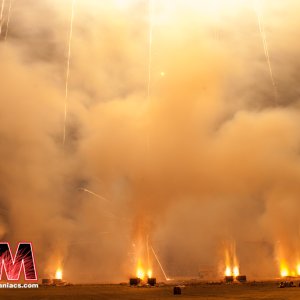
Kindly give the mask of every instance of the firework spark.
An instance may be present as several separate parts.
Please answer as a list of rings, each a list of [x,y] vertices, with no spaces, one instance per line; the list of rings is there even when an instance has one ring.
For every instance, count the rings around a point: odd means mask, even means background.
[[[5,3],[5,0],[2,0],[0,15],[0,36],[2,32],[3,19],[3,15]]]
[[[6,28],[4,40],[6,40],[7,39],[9,26],[11,15],[12,4],[12,0],[10,0],[9,3],[8,13],[7,17]]]
[[[153,31],[153,0],[149,0],[149,40],[148,59],[148,74],[147,93],[147,100],[151,99],[150,98],[151,79],[152,58],[152,49]]]
[[[159,260],[157,255],[152,246],[151,245],[151,249],[154,255],[154,256],[156,259],[159,265],[164,276],[167,281],[171,280],[172,279],[168,278],[163,268],[161,262],[160,264],[160,260]]]
[[[63,140],[63,145],[65,145],[66,137],[66,128],[68,109],[68,104],[69,84],[70,70],[71,50],[71,46],[73,33],[74,13],[75,4],[75,0],[72,0],[71,11],[70,28],[68,42],[67,64],[66,68],[66,72],[65,91],[65,102],[64,117],[64,121]]]
[[[262,14],[261,4],[260,0],[255,0],[254,5],[255,3],[255,10],[258,22],[258,25],[262,40],[264,51],[265,56],[267,63],[270,75],[270,78],[273,86],[274,92],[275,100],[277,100],[278,96],[277,86],[276,85],[274,77],[271,63],[270,58],[268,45],[265,30],[264,25],[263,12]]]
[[[104,197],[96,193],[95,193],[92,191],[88,189],[85,188],[81,188],[79,189],[90,194],[102,200],[109,202],[109,200],[108,200]]]
[[[152,59],[152,51],[153,31],[153,0],[149,0],[149,27],[148,46],[148,71],[147,90],[147,103],[149,106],[150,101],[151,81]],[[147,141],[147,149],[149,152],[150,146],[150,135],[148,132]]]

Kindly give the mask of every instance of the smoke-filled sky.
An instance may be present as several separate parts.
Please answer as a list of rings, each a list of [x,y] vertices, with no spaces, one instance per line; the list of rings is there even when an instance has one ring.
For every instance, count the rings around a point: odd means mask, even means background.
[[[75,0],[72,33],[70,37],[72,0],[0,0],[2,11],[0,45],[0,240],[15,243],[26,240],[33,242],[39,277],[51,277],[60,266],[66,280],[76,282],[113,282],[124,281],[135,272],[137,261],[147,266],[147,244],[150,264],[155,276],[163,280],[164,276],[152,251],[156,253],[168,277],[195,277],[207,270],[222,278],[225,268],[225,252],[233,247],[241,272],[252,278],[268,278],[279,276],[280,263],[292,270],[300,262],[299,199],[300,162],[299,43],[300,26],[299,21],[300,2],[296,0],[214,0],[107,0]],[[71,48],[67,99],[65,93],[68,52]],[[67,118],[64,124],[64,114],[67,103]],[[64,125],[67,140],[63,143]]]

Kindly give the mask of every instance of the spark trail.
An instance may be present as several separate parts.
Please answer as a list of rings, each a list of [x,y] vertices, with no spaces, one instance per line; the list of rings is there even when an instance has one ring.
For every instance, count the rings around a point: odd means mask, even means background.
[[[79,190],[86,192],[95,197],[104,201],[109,202],[110,202],[109,200],[102,196],[88,189],[84,188],[79,188]],[[129,221],[123,218],[122,218],[115,214],[109,211],[106,210],[102,212],[110,216],[111,217],[112,217],[119,220],[120,221],[125,222],[129,222]]]
[[[5,3],[5,0],[2,0],[0,15],[0,37],[2,32],[3,19],[3,15]]]
[[[149,108],[150,100],[151,80],[152,60],[152,51],[153,31],[153,0],[149,0],[149,9],[148,7],[149,13],[149,27],[148,46],[148,70],[147,89],[147,104]],[[149,153],[150,145],[150,135],[148,131],[147,142],[147,150]]]
[[[159,265],[164,276],[167,281],[171,280],[172,279],[168,278],[158,258],[158,257],[155,252],[152,246],[151,245],[151,249],[154,255],[154,256],[156,259]]]
[[[277,88],[274,77],[272,69],[272,67],[270,59],[268,45],[265,32],[263,16],[261,6],[260,0],[255,0],[254,2],[255,10],[258,22],[258,25],[262,40],[265,56],[267,63],[270,75],[270,77],[273,87],[275,100],[277,101],[278,97],[278,93]]]
[[[149,0],[149,39],[148,58],[148,73],[147,92],[147,99],[149,102],[150,98],[151,78],[152,59],[152,49],[153,31],[153,0]]]
[[[71,11],[70,28],[68,42],[68,48],[67,59],[66,72],[65,91],[65,102],[64,117],[64,121],[63,140],[63,145],[65,145],[66,137],[66,132],[68,109],[68,104],[69,84],[70,70],[71,50],[71,46],[73,33],[74,13],[75,4],[75,0],[72,0]]]
[[[4,40],[6,40],[7,39],[9,26],[11,14],[12,4],[12,0],[10,0],[9,3],[8,13],[7,18],[6,28]]]
[[[102,200],[109,202],[109,200],[108,200],[104,197],[100,195],[93,192],[92,191],[85,188],[80,188],[79,190],[86,192]]]

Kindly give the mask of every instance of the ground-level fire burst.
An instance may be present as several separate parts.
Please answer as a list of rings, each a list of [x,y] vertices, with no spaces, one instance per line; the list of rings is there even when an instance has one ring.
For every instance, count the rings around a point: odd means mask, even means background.
[[[64,286],[69,284],[63,280],[63,272],[61,267],[60,267],[56,269],[55,276],[52,278],[46,278],[42,279],[42,284],[48,286]]]

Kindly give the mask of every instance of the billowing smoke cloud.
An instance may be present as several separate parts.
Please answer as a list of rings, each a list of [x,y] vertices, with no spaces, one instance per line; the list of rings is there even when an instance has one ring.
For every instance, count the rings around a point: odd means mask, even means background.
[[[28,240],[33,242],[40,276],[53,276],[57,267],[62,267],[66,279],[78,282],[127,280],[135,271],[137,258],[147,265],[148,256],[156,277],[165,278],[152,252],[152,248],[160,260],[168,277],[196,276],[204,270],[214,277],[223,276],[225,247],[232,241],[241,271],[256,279],[278,276],[278,265],[282,259],[293,267],[298,263],[299,243],[298,201],[300,169],[299,159],[300,129],[299,121],[298,56],[300,45],[296,42],[299,31],[297,11],[300,7],[297,1],[265,1],[261,7],[271,66],[278,95],[274,92],[253,1],[153,1],[150,93],[147,97],[149,50],[149,2],[143,0],[121,1],[86,1],[76,0],[71,52],[66,144],[62,142],[64,121],[66,57],[72,1],[27,1],[14,1],[8,29],[6,20],[8,11],[7,2],[4,10],[0,46],[1,93],[0,130],[1,145],[0,150],[0,239],[14,242]]]

